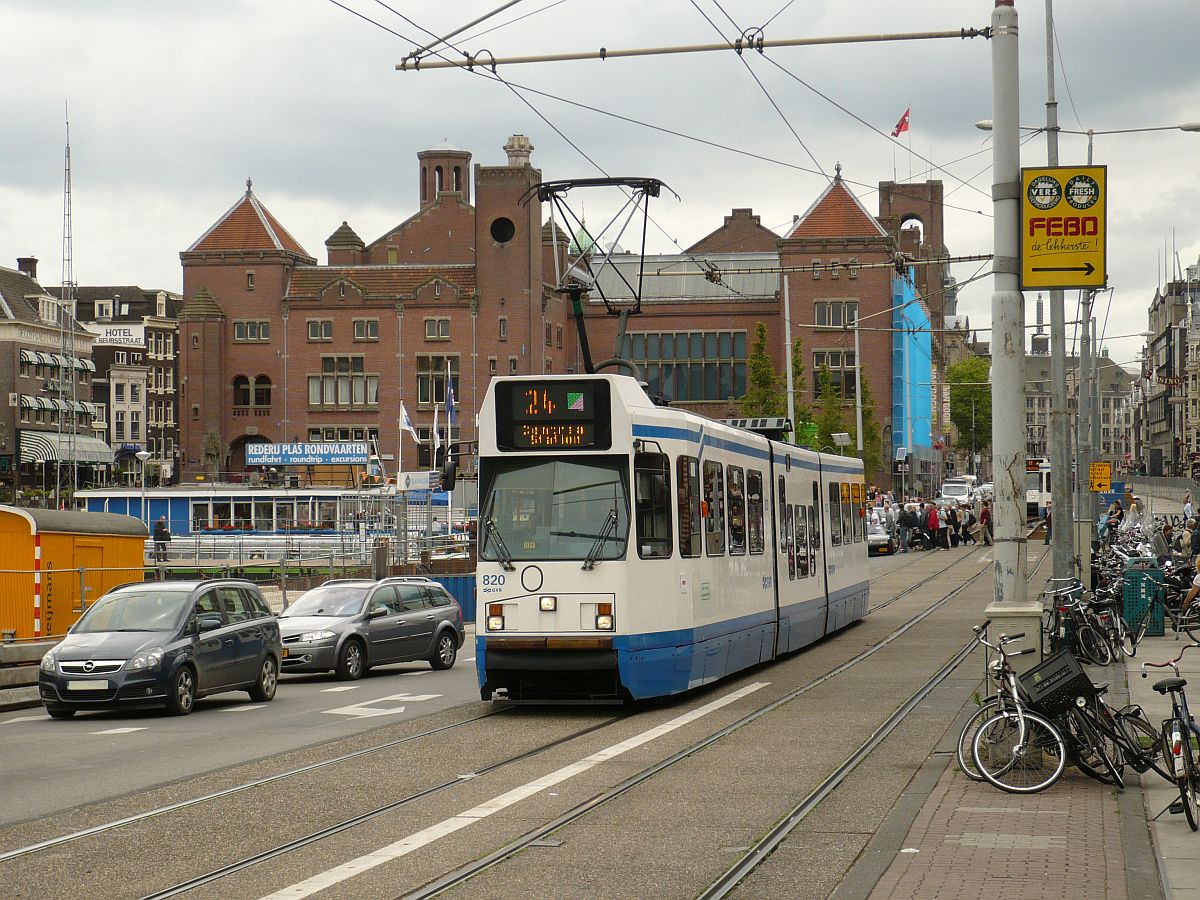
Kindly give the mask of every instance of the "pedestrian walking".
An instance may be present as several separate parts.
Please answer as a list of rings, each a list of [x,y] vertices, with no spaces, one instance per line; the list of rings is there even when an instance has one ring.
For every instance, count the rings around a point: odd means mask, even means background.
[[[991,505],[990,500],[984,500],[983,502],[979,520],[981,527],[981,533],[985,546],[989,546],[993,544],[993,529]]]
[[[1183,503],[1183,517],[1185,521],[1194,517],[1194,511],[1192,501],[1190,494],[1190,490],[1185,491]]]
[[[167,545],[171,539],[171,535],[164,516],[160,516],[156,522],[153,529],[154,554],[156,562],[162,562],[166,560],[167,556]]]
[[[1045,529],[1044,544],[1048,546],[1051,542],[1053,513],[1052,506],[1052,501],[1047,500],[1045,518]]]

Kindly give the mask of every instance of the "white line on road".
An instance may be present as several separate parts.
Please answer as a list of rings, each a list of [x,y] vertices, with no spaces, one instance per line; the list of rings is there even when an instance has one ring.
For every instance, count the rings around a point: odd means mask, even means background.
[[[363,718],[402,713],[405,709],[404,705],[380,708],[373,708],[373,704],[380,704],[391,701],[402,701],[406,703],[424,701],[439,698],[442,694],[434,694],[418,695],[406,693],[401,693],[382,697],[352,705],[323,711],[327,714],[337,714]]]
[[[319,692],[344,692],[358,689],[359,686],[355,685],[349,686],[340,686],[323,689]]]
[[[107,735],[126,734],[148,729],[145,727],[121,727],[101,731],[91,732],[89,733],[93,735]]]
[[[279,900],[307,897],[384,863],[398,859],[437,840],[599,765],[673,731],[768,685],[759,681],[701,707],[514,789],[441,822],[403,838],[396,842],[269,895],[263,900]]]
[[[2,724],[11,724],[32,721],[47,721],[50,717],[46,714],[37,715],[23,716],[5,720]]]
[[[474,662],[476,658],[473,656],[471,657],[463,658],[462,662]]]
[[[224,707],[218,711],[236,713],[265,708],[265,704],[248,704],[228,707]]]

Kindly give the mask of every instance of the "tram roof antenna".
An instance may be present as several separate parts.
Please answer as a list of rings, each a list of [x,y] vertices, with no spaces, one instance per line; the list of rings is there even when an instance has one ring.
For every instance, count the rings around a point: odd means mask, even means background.
[[[583,311],[582,294],[594,292],[600,296],[608,314],[621,316],[618,335],[623,335],[627,316],[640,314],[645,270],[646,238],[649,218],[649,199],[660,197],[663,187],[679,200],[679,195],[658,179],[650,177],[593,177],[543,182],[533,187],[522,196],[521,203],[527,203],[536,195],[539,201],[551,203],[551,221],[556,222],[555,213],[560,213],[575,235],[583,235],[588,243],[586,248],[579,246],[579,257],[563,272],[559,273],[555,291],[570,295],[584,370],[588,374],[613,365],[629,369],[640,381],[640,370],[629,361],[620,358],[620,336],[612,358],[605,360],[598,366],[593,364]],[[612,263],[612,251],[639,210],[642,216],[641,242],[636,288],[619,267],[613,264],[613,271],[634,298],[632,304],[617,305],[605,293],[598,276]],[[567,204],[565,198],[573,189],[616,186],[626,195],[626,202],[597,234],[593,234],[584,222]],[[606,252],[598,240],[624,216],[623,222]],[[597,268],[592,260],[597,254],[602,258]]]

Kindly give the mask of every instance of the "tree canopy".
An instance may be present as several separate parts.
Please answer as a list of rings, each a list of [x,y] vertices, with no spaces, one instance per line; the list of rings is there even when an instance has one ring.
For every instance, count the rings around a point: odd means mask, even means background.
[[[972,356],[947,368],[947,380],[950,385],[950,417],[960,436],[960,448],[982,453],[990,446],[992,438],[992,416],[991,389],[988,381],[990,365],[986,359]],[[1013,423],[1013,427],[1018,427],[1018,423]]]
[[[767,329],[764,323],[758,322],[755,327],[755,331],[747,361],[747,393],[738,400],[741,415],[747,417],[778,417],[786,415],[786,402],[785,385],[767,351]]]

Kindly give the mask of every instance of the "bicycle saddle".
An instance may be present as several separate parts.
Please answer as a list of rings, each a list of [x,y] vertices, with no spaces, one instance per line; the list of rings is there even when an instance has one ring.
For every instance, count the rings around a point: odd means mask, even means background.
[[[1186,679],[1175,677],[1161,680],[1153,684],[1153,689],[1157,692],[1164,695],[1171,691],[1183,688],[1187,683]]]

